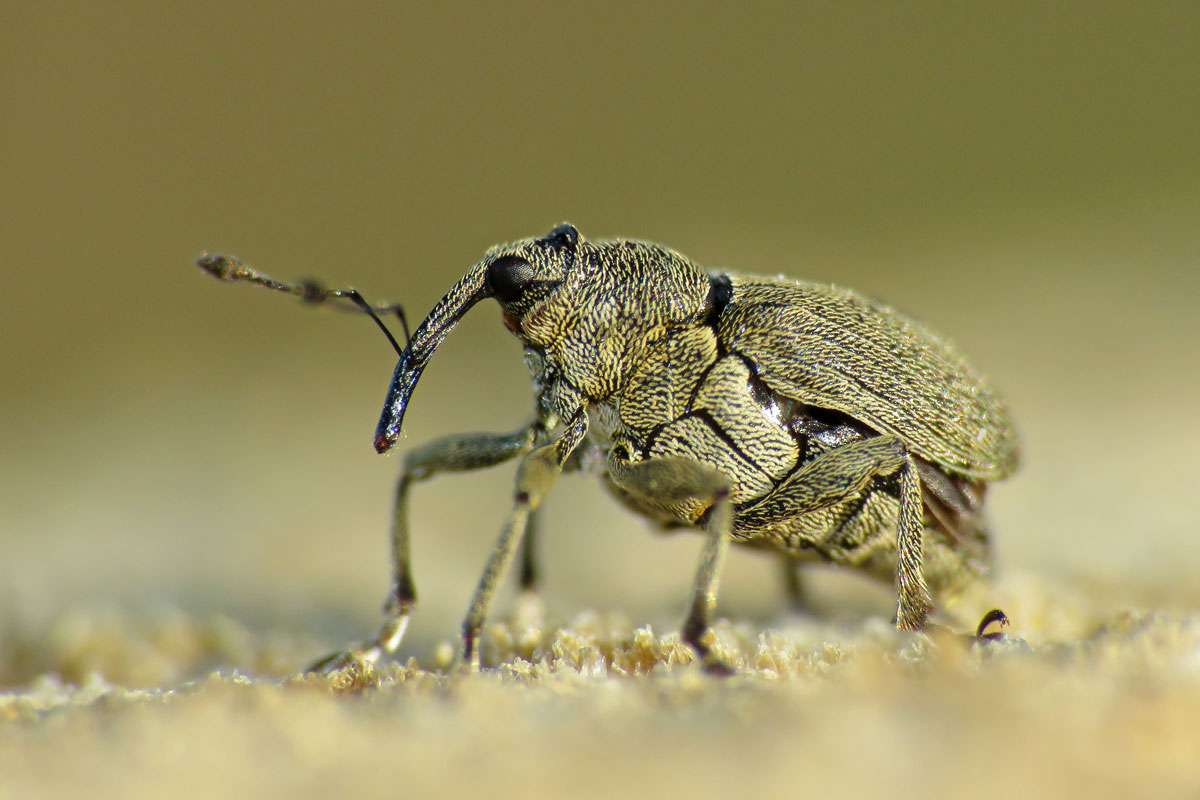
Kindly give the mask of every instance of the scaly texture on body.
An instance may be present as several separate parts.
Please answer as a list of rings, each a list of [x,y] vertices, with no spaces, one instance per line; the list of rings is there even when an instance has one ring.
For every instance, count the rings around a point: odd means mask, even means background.
[[[1017,441],[1007,411],[992,389],[947,342],[894,310],[845,289],[778,278],[770,279],[703,269],[682,254],[657,244],[625,238],[590,242],[567,223],[546,235],[492,247],[434,307],[399,356],[376,433],[375,448],[384,453],[397,441],[412,393],[433,353],[464,313],[484,298],[498,300],[506,327],[522,341],[535,392],[535,420],[515,434],[451,436],[410,453],[398,489],[393,543],[395,578],[388,619],[369,652],[377,656],[397,648],[416,596],[409,565],[407,501],[410,484],[441,472],[482,468],[520,455],[512,512],[492,553],[463,625],[464,657],[471,660],[495,590],[536,520],[537,507],[562,471],[599,463],[607,486],[629,507],[663,524],[703,527],[708,534],[683,635],[714,670],[726,669],[711,653],[709,627],[723,555],[730,541],[778,551],[789,561],[814,556],[896,581],[898,627],[919,630],[933,604],[930,589],[950,592],[988,569],[991,549],[982,511],[986,483],[1008,476],[1017,466]],[[527,545],[522,572],[524,588],[535,589],[537,571]],[[250,275],[211,258],[203,266],[222,277]],[[278,288],[282,285],[259,276],[250,279]]]

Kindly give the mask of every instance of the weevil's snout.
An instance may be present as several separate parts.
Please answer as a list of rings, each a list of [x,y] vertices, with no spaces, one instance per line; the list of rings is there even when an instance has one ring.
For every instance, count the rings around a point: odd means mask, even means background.
[[[397,364],[388,391],[383,410],[375,433],[374,446],[377,453],[384,454],[394,446],[399,437],[406,408],[422,370],[412,368],[412,354],[411,345],[404,352]]]
[[[414,332],[394,371],[374,439],[374,447],[379,454],[389,451],[399,439],[406,409],[421,375],[435,350],[466,312],[484,298],[495,298],[501,305],[505,324],[514,334],[521,335],[521,321],[525,314],[560,284],[583,239],[574,226],[565,223],[555,227],[544,237],[524,240],[492,248],[435,306]]]
[[[375,432],[374,447],[378,453],[385,453],[393,447],[399,438],[406,409],[420,377],[436,349],[466,312],[477,303],[491,294],[485,279],[485,267],[482,262],[473,267],[434,307],[414,332],[410,341],[398,361],[388,388],[384,406]]]

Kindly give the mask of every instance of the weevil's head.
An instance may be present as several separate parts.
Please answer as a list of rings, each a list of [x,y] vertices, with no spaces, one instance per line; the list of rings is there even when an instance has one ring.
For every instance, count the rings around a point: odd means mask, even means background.
[[[505,326],[546,361],[581,394],[595,401],[610,396],[624,381],[642,349],[669,326],[696,320],[704,316],[710,288],[707,276],[683,256],[661,245],[631,240],[587,241],[572,224],[562,223],[543,236],[492,247],[434,307],[413,334],[396,367],[376,433],[375,448],[380,454],[390,449],[399,437],[405,411],[417,382],[437,347],[465,313],[480,301],[491,297],[499,303]]]

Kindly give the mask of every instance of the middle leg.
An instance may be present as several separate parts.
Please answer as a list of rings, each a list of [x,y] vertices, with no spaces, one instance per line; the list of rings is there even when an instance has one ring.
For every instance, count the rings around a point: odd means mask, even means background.
[[[697,653],[706,670],[715,674],[730,674],[733,670],[712,652],[710,627],[722,567],[733,528],[733,509],[730,497],[729,481],[717,471],[698,462],[676,457],[655,458],[639,462],[630,462],[611,456],[609,463],[609,472],[614,482],[623,489],[653,502],[668,505],[690,500],[700,500],[709,506],[702,517],[705,521],[706,539],[695,579],[690,605],[681,633],[682,637]]]

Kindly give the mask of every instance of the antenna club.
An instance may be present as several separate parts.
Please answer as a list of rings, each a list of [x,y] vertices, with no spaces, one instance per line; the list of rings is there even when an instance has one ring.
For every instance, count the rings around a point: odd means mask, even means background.
[[[235,256],[205,251],[196,259],[196,265],[220,281],[234,281],[244,278],[247,270],[243,263]]]

